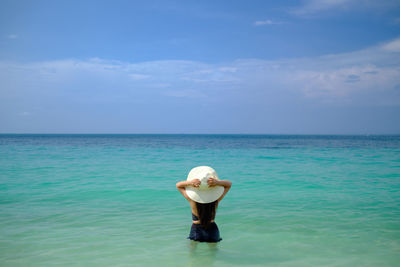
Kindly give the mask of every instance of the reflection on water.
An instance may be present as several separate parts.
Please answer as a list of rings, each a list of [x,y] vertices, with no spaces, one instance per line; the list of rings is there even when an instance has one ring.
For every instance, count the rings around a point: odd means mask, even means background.
[[[190,253],[189,261],[187,266],[195,267],[200,266],[213,266],[218,252],[218,245],[217,243],[213,243],[199,242],[191,240],[189,243],[189,247]]]

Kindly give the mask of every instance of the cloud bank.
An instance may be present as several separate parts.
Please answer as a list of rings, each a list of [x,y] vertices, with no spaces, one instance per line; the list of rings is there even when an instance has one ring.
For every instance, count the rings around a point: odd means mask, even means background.
[[[134,63],[104,60],[96,58],[87,60],[73,59],[30,63],[0,62],[0,78],[2,85],[0,92],[1,132],[38,131],[63,132],[77,131],[82,128],[84,132],[113,132],[283,132],[305,133],[317,131],[319,125],[325,121],[323,113],[326,112],[326,119],[335,119],[332,113],[347,115],[340,112],[354,112],[348,116],[358,119],[353,110],[369,109],[391,110],[396,113],[400,107],[400,38],[395,40],[359,51],[312,58],[298,58],[274,60],[244,59],[218,64],[180,60],[171,60]],[[352,131],[369,131],[364,124]],[[326,127],[327,131],[336,132],[340,129]],[[392,131],[397,131],[397,127],[388,128]]]
[[[304,0],[301,6],[293,9],[291,13],[301,16],[305,16],[314,15],[322,12],[335,11],[364,10],[362,9],[375,10],[389,9],[394,7],[399,6],[399,2],[395,0],[378,1],[364,0]]]

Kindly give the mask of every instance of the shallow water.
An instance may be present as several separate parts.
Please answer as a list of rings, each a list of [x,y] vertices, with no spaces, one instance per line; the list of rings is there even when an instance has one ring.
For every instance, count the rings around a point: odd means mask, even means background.
[[[0,266],[44,266],[56,264],[62,266],[78,265],[89,266],[335,266],[397,266],[400,258],[400,136],[314,136],[198,135],[0,135]],[[187,240],[191,222],[189,205],[175,188],[175,183],[185,179],[190,169],[201,164],[214,167],[221,178],[229,179],[234,183],[231,190],[219,207],[216,220],[223,240],[215,246]]]

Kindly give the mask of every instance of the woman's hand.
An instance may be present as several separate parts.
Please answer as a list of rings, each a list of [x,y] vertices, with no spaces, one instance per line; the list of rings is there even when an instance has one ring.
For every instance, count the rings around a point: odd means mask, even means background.
[[[207,183],[209,187],[212,187],[217,185],[218,180],[214,178],[208,178]]]
[[[191,185],[194,187],[199,187],[201,183],[202,182],[198,179],[195,179],[191,180]]]
[[[201,183],[202,182],[198,179],[192,179],[194,180],[186,181],[182,181],[177,183],[176,186],[179,189],[184,189],[188,186],[199,187],[199,186]]]

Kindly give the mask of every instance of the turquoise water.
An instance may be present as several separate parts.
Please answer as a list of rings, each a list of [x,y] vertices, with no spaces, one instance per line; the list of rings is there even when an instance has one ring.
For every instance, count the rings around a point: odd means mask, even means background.
[[[282,136],[208,135],[0,135],[0,266],[46,266],[50,265],[69,266],[73,265],[90,266],[397,266],[400,261],[400,136]],[[199,165],[208,165],[214,167],[221,178],[233,181],[233,187],[219,207],[216,220],[223,240],[214,247],[204,244],[191,243],[187,238],[191,223],[190,209],[188,204],[175,188],[175,183],[185,179],[190,169]]]

